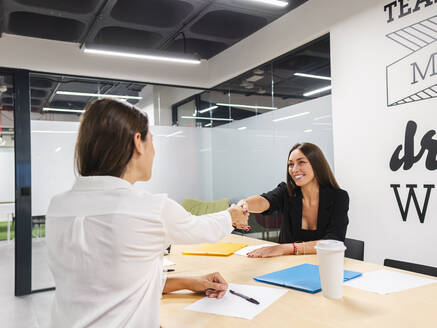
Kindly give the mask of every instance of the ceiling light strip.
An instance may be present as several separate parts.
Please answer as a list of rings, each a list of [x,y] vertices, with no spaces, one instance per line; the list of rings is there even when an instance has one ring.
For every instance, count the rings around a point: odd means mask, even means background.
[[[217,106],[213,106],[206,108],[199,111],[199,113],[204,113],[215,109],[219,107]]]
[[[211,122],[206,124],[205,123],[204,127],[208,127],[212,126],[212,123]]]
[[[161,56],[155,55],[139,54],[122,52],[114,51],[110,51],[84,48],[84,52],[87,53],[101,55],[110,56],[125,57],[130,58],[150,60],[163,61],[179,63],[188,64],[200,64],[200,60],[196,59],[189,59],[173,57]]]
[[[264,109],[273,110],[277,109],[277,107],[259,106],[246,105],[236,104],[218,103],[216,103],[216,105],[221,106],[233,107],[240,108],[247,108],[260,109]]]
[[[71,109],[53,108],[45,107],[44,106],[43,111],[48,112],[48,111],[55,112],[62,112],[79,113],[77,114],[83,113],[86,111],[84,110],[77,110]]]
[[[331,80],[331,77],[322,76],[318,75],[307,74],[303,73],[294,73],[295,76],[305,77],[317,79],[326,80]]]
[[[188,119],[192,119],[196,120],[200,119],[201,120],[207,120],[224,121],[233,121],[233,119],[221,118],[217,118],[201,117],[185,116],[181,116],[181,118]]]
[[[300,113],[288,116],[283,117],[276,119],[273,120],[273,122],[277,122],[285,120],[294,118],[310,114],[310,112],[302,112],[304,113]]]
[[[328,86],[326,87],[325,87],[311,91],[303,94],[304,97],[305,95],[305,97],[320,93],[326,91],[331,90],[332,86]]]
[[[56,94],[63,95],[79,96],[90,97],[114,98],[127,99],[135,99],[140,100],[144,97],[136,96],[131,96],[117,95],[109,94],[89,93],[79,92],[63,91],[57,91]]]
[[[258,2],[263,3],[280,7],[284,7],[288,5],[288,2],[284,1],[274,0],[250,0],[253,2]]]

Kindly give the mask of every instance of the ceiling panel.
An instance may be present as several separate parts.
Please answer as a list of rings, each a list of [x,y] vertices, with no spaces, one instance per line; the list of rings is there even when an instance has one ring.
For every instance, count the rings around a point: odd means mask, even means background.
[[[68,42],[76,42],[81,47],[96,48],[104,50],[153,52],[171,55],[180,54],[194,54],[203,59],[209,59],[307,1],[308,0],[288,0],[289,4],[284,9],[249,0],[79,0],[74,1],[62,0],[3,0],[0,9],[0,32]]]

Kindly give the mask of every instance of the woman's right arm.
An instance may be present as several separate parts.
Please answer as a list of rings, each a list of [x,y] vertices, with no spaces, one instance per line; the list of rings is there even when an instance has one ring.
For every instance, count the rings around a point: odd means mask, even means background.
[[[234,205],[227,210],[215,213],[197,216],[193,215],[184,209],[181,205],[170,199],[165,199],[161,213],[162,221],[164,225],[169,243],[188,244],[192,244],[206,242],[216,242],[232,232],[234,227],[241,228],[245,228],[248,223],[248,214],[245,214],[241,208]]]
[[[282,210],[285,197],[288,195],[286,183],[280,183],[276,188],[270,191],[259,196],[256,195],[242,200],[237,204],[247,211],[253,213],[262,213],[267,211],[272,212],[278,210]]]
[[[244,207],[248,212],[253,213],[261,213],[266,211],[270,208],[270,204],[267,199],[263,197],[258,195],[255,195],[242,200],[237,204]]]

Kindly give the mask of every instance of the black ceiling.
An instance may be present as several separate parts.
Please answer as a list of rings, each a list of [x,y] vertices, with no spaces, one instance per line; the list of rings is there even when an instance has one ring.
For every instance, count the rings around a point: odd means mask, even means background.
[[[166,51],[182,53],[195,54],[204,59],[208,59],[250,35],[308,0],[288,0],[288,5],[282,8],[246,0],[75,0],[0,0],[1,30],[6,33],[78,43],[89,48],[93,48],[141,52],[154,51]]]

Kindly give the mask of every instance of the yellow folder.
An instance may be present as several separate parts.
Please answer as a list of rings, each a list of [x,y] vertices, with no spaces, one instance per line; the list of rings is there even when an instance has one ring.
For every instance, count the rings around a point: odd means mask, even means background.
[[[221,256],[229,256],[238,250],[249,245],[245,243],[218,242],[213,244],[209,243],[205,243],[198,245],[191,249],[182,253],[182,254],[187,255],[198,255]]]

